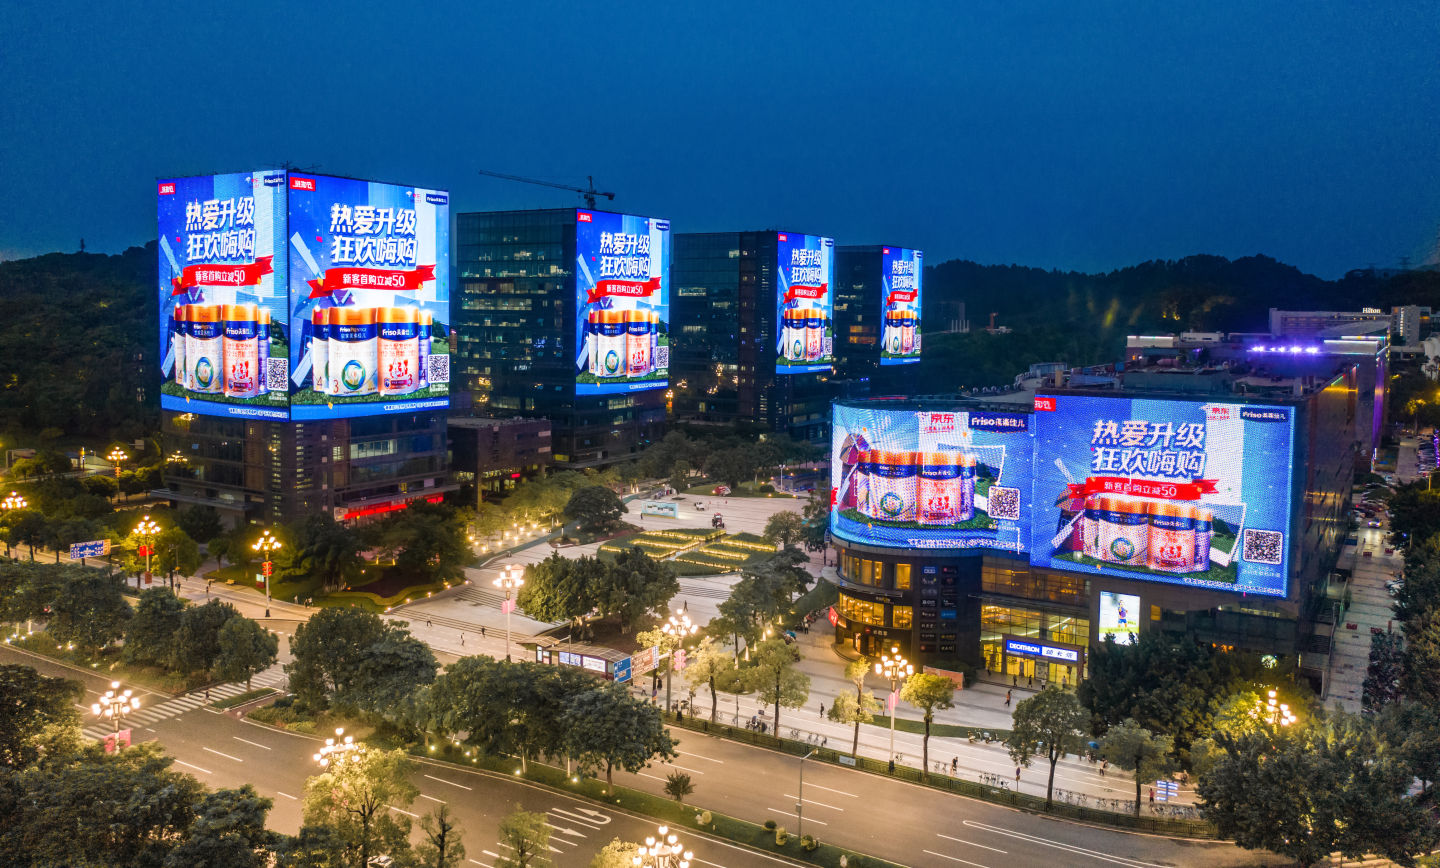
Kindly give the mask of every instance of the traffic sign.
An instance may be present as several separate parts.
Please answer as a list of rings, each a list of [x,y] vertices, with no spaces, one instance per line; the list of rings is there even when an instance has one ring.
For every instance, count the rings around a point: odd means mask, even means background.
[[[614,679],[617,683],[625,683],[631,680],[631,658],[626,658],[615,662],[613,669]]]
[[[630,657],[632,675],[638,677],[658,668],[659,656],[659,650],[656,645],[642,650]]]
[[[73,560],[89,557],[97,557],[109,554],[111,541],[108,539],[71,544],[69,553],[69,557]]]

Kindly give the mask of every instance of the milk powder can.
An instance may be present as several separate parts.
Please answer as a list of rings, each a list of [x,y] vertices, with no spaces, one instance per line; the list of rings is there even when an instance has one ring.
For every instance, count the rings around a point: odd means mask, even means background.
[[[1196,538],[1194,524],[1194,508],[1186,504],[1163,501],[1149,503],[1150,521],[1147,565],[1152,569],[1170,572],[1189,572],[1194,565]]]
[[[1098,524],[1096,530],[1096,547],[1101,560],[1112,563],[1131,566],[1145,566],[1148,557],[1149,513],[1146,502],[1135,498],[1117,495],[1103,495],[1099,497]]]
[[[189,331],[188,316],[188,305],[178,303],[173,310],[172,337],[175,383],[183,388],[188,388],[187,378],[188,374],[188,367],[186,363],[186,345]]]
[[[886,352],[897,356],[900,352],[900,312],[896,310],[886,311],[884,318],[882,344]]]
[[[223,390],[223,359],[222,312],[219,305],[189,305],[189,333],[186,345],[186,359],[190,389],[201,394],[221,394]]]
[[[876,454],[872,468],[870,488],[874,517],[885,520],[903,522],[916,520],[917,457],[919,453],[906,451],[881,451]]]
[[[625,375],[630,378],[642,378],[648,375],[650,370],[650,352],[649,317],[645,311],[636,309],[623,311],[626,335],[626,368]]]
[[[657,310],[650,310],[647,315],[649,323],[650,347],[650,369],[652,373],[659,367],[658,354],[659,314]]]
[[[260,394],[266,394],[270,391],[268,385],[268,371],[270,356],[270,338],[271,316],[269,310],[263,308],[258,311],[257,332],[257,344],[259,359],[257,387]]]
[[[419,326],[418,353],[419,359],[418,382],[419,388],[424,389],[429,388],[429,360],[432,348],[433,314],[427,311],[420,310],[419,314],[420,320]]]
[[[609,378],[626,376],[628,333],[623,311],[615,310],[600,310],[597,321],[596,378]]]
[[[411,393],[418,387],[419,343],[417,309],[409,307],[384,307],[376,309],[377,333],[378,393],[383,396],[397,396]]]
[[[1195,533],[1193,572],[1203,572],[1210,570],[1210,552],[1213,533],[1214,514],[1212,510],[1198,506],[1193,508],[1193,517]]]
[[[310,346],[312,366],[312,389],[325,395],[329,393],[328,356],[330,325],[330,308],[315,307],[312,313],[312,334]]]
[[[593,308],[587,312],[584,338],[587,349],[587,371],[593,376],[599,376],[597,365],[597,351],[599,339],[598,328],[599,315],[600,311]]]
[[[805,318],[803,312],[793,309],[787,309],[782,312],[783,329],[782,334],[782,344],[784,348],[784,358],[788,361],[803,361],[805,357]]]
[[[917,486],[918,522],[927,525],[952,525],[962,520],[959,516],[962,493],[960,454],[955,452],[923,452],[921,456]]]
[[[338,396],[363,396],[377,394],[377,329],[375,308],[342,307],[330,309],[330,337],[328,351],[330,394]]]
[[[805,360],[814,361],[821,359],[824,355],[824,341],[825,321],[824,312],[820,307],[811,308],[806,312],[805,325]]]
[[[259,395],[258,382],[259,376],[258,311],[255,305],[245,304],[223,305],[223,322],[224,394],[231,398],[251,398]]]
[[[912,311],[904,311],[901,315],[901,322],[900,351],[902,355],[908,355],[914,352],[917,315]]]

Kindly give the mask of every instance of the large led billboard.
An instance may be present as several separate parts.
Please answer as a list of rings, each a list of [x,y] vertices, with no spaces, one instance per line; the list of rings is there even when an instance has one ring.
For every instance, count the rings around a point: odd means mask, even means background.
[[[833,285],[835,250],[833,238],[783,232],[777,234],[776,361],[776,373],[781,375],[830,371],[833,364]]]
[[[580,395],[612,394],[665,388],[668,384],[671,238],[670,221],[584,209],[576,211],[576,393]]]
[[[1216,402],[1038,394],[1034,400],[1035,468],[1030,554],[1031,565],[1279,597],[1286,595],[1293,449],[1293,408]]]
[[[1135,643],[1139,632],[1138,615],[1141,600],[1138,596],[1105,591],[1099,594],[1099,618],[1098,635],[1101,641],[1110,636],[1115,642],[1122,645]]]
[[[1013,552],[1026,552],[1031,537],[1026,519],[1030,511],[1032,448],[1028,413],[981,412],[951,407],[898,403],[892,407],[879,403],[835,404],[833,409],[831,534],[861,544],[932,549],[985,548]]]
[[[166,409],[212,415],[283,420],[289,418],[289,397],[285,381],[286,324],[287,318],[284,172],[253,172],[166,179],[158,183],[157,209],[159,242],[158,273],[159,353],[162,375],[161,406]]]
[[[213,415],[280,420],[315,420],[447,408],[449,371],[449,204],[445,192],[279,170],[162,180],[158,187],[160,359],[165,379],[160,404],[167,409]]]
[[[442,191],[336,177],[290,173],[288,186],[290,326],[291,419],[317,420],[448,408],[449,371],[449,196]]]
[[[886,246],[882,248],[881,343],[880,366],[919,363],[921,354],[921,297],[923,273],[923,254],[919,250]]]

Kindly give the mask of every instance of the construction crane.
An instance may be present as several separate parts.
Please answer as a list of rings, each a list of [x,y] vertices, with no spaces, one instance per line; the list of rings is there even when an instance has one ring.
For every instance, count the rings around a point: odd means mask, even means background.
[[[596,196],[603,196],[608,200],[613,201],[616,193],[597,191],[593,185],[593,176],[587,176],[588,188],[578,187],[481,169],[477,172],[482,175],[501,179],[571,191],[584,196],[587,206],[592,209],[596,207]]]

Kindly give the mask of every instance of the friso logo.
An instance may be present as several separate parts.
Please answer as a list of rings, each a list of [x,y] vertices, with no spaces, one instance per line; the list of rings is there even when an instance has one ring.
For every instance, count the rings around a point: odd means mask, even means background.
[[[176,191],[176,186],[174,182],[165,182],[158,185],[158,195],[175,195]]]
[[[1042,396],[1036,396],[1034,399],[1034,410],[1038,412],[1042,411],[1051,412],[1056,411],[1056,401],[1054,397]]]
[[[582,211],[577,213],[577,222],[586,222],[588,223],[593,222],[593,216],[591,213]]]
[[[969,419],[971,429],[1003,431],[1027,431],[1027,416],[1015,414],[991,414],[971,413]]]
[[[670,221],[666,220],[654,220],[654,226],[657,230],[662,232],[669,231],[670,227]]]
[[[268,187],[276,187],[282,185],[285,177],[284,175],[276,174],[263,177],[263,184]]]
[[[444,194],[428,193],[425,196],[425,201],[430,204],[434,204],[439,205],[448,204],[448,196]]]
[[[314,179],[295,176],[291,176],[290,181],[290,189],[294,190],[309,191],[316,191],[316,183]]]

